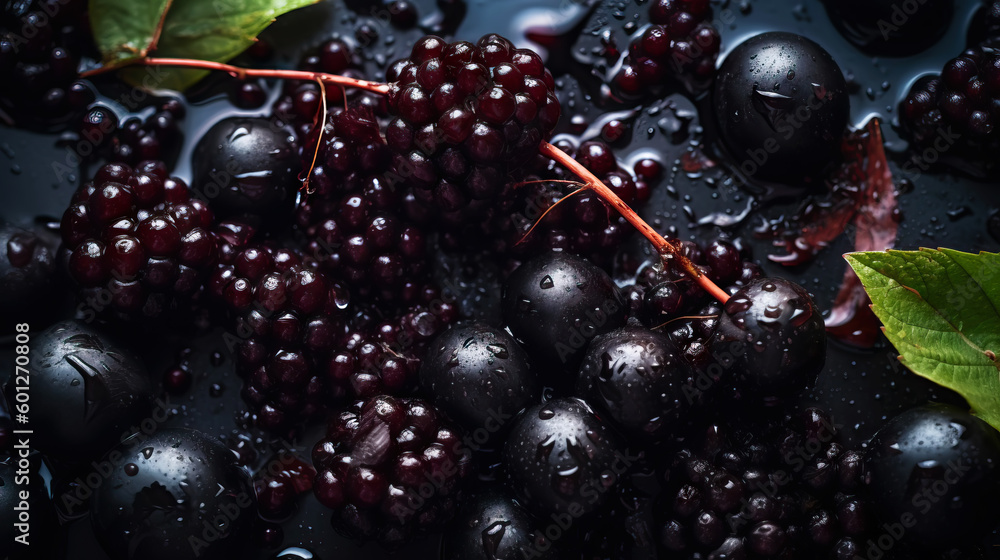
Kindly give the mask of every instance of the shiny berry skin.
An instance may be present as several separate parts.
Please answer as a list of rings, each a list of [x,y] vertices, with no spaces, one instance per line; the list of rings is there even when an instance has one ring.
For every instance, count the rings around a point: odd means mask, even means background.
[[[0,530],[0,555],[10,560],[33,560],[37,558],[55,558],[65,555],[65,537],[60,528],[59,520],[43,479],[39,473],[43,465],[39,453],[25,459],[24,467],[19,466],[16,454],[12,457],[0,460],[0,520],[3,524]],[[29,511],[28,546],[14,538],[24,536],[17,524],[26,522],[24,518],[19,519],[22,511]]]
[[[219,441],[193,429],[162,427],[152,435],[136,434],[112,449],[104,459],[114,469],[95,492],[91,505],[91,519],[96,537],[110,557],[116,560],[147,558],[156,559],[190,559],[212,557],[235,557],[248,552],[249,531],[255,515],[255,496],[249,474],[236,464],[236,455]]]
[[[693,408],[703,403],[702,393],[696,386],[692,371],[675,344],[663,334],[636,326],[626,326],[597,337],[591,341],[580,368],[576,394],[604,412],[630,435],[640,438],[659,438],[678,431],[677,423],[685,418]]]
[[[733,49],[722,63],[714,86],[713,99],[721,137],[731,155],[739,163],[741,174],[754,178],[791,182],[803,176],[815,175],[835,157],[848,123],[849,103],[846,81],[842,72],[828,52],[810,39],[787,32],[766,32],[750,38]]]
[[[470,432],[482,430],[493,438],[495,434],[502,434],[509,426],[509,420],[526,406],[537,401],[541,393],[541,388],[527,354],[507,332],[481,323],[460,323],[450,327],[430,343],[421,364],[420,373],[421,386],[426,394],[431,396],[436,404],[446,410]]]
[[[9,332],[13,332],[15,319],[23,316],[30,309],[34,315],[47,310],[53,300],[46,295],[56,286],[57,273],[56,252],[57,240],[51,239],[37,231],[16,227],[0,220],[0,284],[3,288],[0,292],[0,316],[5,317],[0,323]]]
[[[326,438],[317,443],[313,451],[313,463],[317,470],[313,491],[320,503],[334,510],[333,526],[355,538],[376,539],[384,543],[400,543],[419,533],[440,527],[452,518],[457,510],[464,480],[470,470],[471,452],[463,443],[461,435],[438,409],[423,400],[380,395],[363,401],[357,401],[330,422]]]
[[[194,191],[204,194],[212,208],[222,218],[236,217],[253,220],[257,226],[271,225],[272,221],[286,219],[292,212],[299,183],[297,179],[299,168],[298,148],[290,131],[269,120],[260,118],[230,118],[218,122],[202,136],[193,154]]]
[[[32,392],[37,398],[30,417],[33,427],[39,431],[31,440],[32,446],[49,455],[70,461],[84,461],[105,451],[122,437],[123,432],[149,414],[152,409],[155,395],[146,366],[114,337],[82,322],[70,320],[57,323],[31,337],[32,359],[27,368],[33,381]],[[16,405],[15,385],[9,382],[4,388],[9,404]]]
[[[826,332],[822,316],[809,294],[800,286],[785,279],[764,277],[754,280],[734,293],[725,305],[709,343],[716,352],[727,351],[735,357],[728,370],[735,373],[738,386],[743,390],[766,398],[791,394],[814,382],[816,375],[824,368],[826,353]]]
[[[559,557],[558,548],[542,534],[530,513],[503,490],[496,487],[490,487],[480,492],[463,508],[451,529],[445,533],[442,545],[442,560],[522,560],[526,558],[538,558],[544,560],[554,560]]]
[[[995,504],[1000,496],[1000,437],[994,428],[963,410],[950,405],[929,404],[908,410],[891,419],[882,427],[869,444],[864,463],[864,482],[873,495],[877,512],[885,523],[895,523],[904,520],[908,527],[904,539],[922,547],[940,548],[968,540],[976,540],[995,528],[994,520],[981,514]]]
[[[508,436],[503,456],[511,488],[519,500],[541,517],[546,518],[551,514],[568,513],[576,517],[595,511],[609,496],[612,488],[629,468],[633,460],[621,453],[617,435],[585,402],[574,398],[563,398],[532,406],[523,412]]]
[[[524,263],[509,276],[502,289],[502,307],[504,323],[521,343],[543,363],[551,364],[571,372],[576,370],[590,340],[596,336],[622,326],[625,322],[626,306],[620,290],[606,273],[595,265],[578,257],[563,252],[549,252]]]

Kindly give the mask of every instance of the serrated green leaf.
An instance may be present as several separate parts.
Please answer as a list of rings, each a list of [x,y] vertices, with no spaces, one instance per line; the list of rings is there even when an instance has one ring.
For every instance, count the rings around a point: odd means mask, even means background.
[[[105,65],[114,65],[143,56],[154,40],[161,18],[170,5],[170,0],[142,0],[132,1],[110,0],[90,0],[88,10],[95,41]]]
[[[172,0],[90,0],[91,18],[97,16],[112,26],[106,30],[98,20],[92,20],[96,40],[106,64],[118,64],[148,55],[164,58],[183,58],[225,62],[236,56],[252,45],[257,35],[282,14],[315,3],[320,0]],[[183,90],[204,77],[208,71],[176,68],[131,68],[122,76],[133,85],[149,89],[159,88]]]
[[[884,325],[884,333],[900,354],[899,360],[913,372],[961,394],[969,403],[974,413],[1000,430],[1000,258],[1000,254],[982,252],[977,255],[948,249],[921,249],[917,251],[895,251],[851,253],[844,256],[861,280],[872,301],[872,309]]]

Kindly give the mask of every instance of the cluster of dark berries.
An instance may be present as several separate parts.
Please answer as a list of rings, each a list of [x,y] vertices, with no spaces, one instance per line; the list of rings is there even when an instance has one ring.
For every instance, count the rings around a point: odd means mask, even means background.
[[[807,409],[798,420],[783,418],[762,426],[748,425],[744,419],[739,428],[716,424],[707,427],[699,443],[675,453],[663,474],[664,486],[657,508],[657,541],[664,553],[700,553],[709,557],[800,558],[833,553],[835,558],[854,558],[841,553],[846,550],[857,552],[864,538],[876,525],[870,502],[860,495],[862,454],[847,450],[836,441],[836,428],[831,418],[818,409]]]
[[[463,41],[451,43],[434,36],[425,37],[415,44],[409,57],[395,62],[385,76],[391,85],[388,97],[389,109],[394,117],[384,132],[388,145],[395,155],[393,171],[412,185],[415,198],[449,224],[464,225],[480,220],[497,199],[504,197],[511,181],[510,172],[533,160],[540,143],[549,137],[560,115],[560,105],[554,94],[554,80],[537,54],[529,50],[516,48],[506,39],[491,33],[474,44]]]
[[[987,168],[992,169],[991,155],[997,147],[996,128],[1000,115],[1000,54],[989,48],[975,48],[966,51],[946,64],[941,75],[920,80],[912,88],[900,106],[900,118],[902,126],[914,144],[914,156],[932,163],[940,159],[952,159],[956,156],[983,163]]]
[[[313,451],[313,461],[318,472],[313,489],[318,501],[335,511],[333,522],[335,527],[356,538],[376,538],[385,543],[401,542],[415,533],[440,528],[454,516],[461,494],[461,482],[470,473],[471,453],[462,442],[462,435],[438,409],[423,400],[379,395],[354,403],[330,422],[326,438],[317,443]]]
[[[176,160],[181,145],[182,135],[178,122],[185,117],[186,107],[177,99],[170,99],[160,103],[157,110],[146,117],[132,116],[121,120],[110,107],[97,103],[85,111],[79,122],[79,140],[71,146],[82,161],[104,160],[134,166],[143,161],[152,160],[165,161],[171,168]]]
[[[390,158],[372,111],[364,105],[357,105],[331,116],[320,152],[320,164],[313,169],[309,179],[311,193],[297,211],[296,222],[306,237],[309,250],[325,270],[353,286],[362,297],[375,296],[383,302],[415,302],[421,283],[425,282],[428,254],[426,229],[413,221],[405,210],[408,201],[399,178],[386,171]]]
[[[628,53],[618,73],[613,80],[613,86],[623,95],[636,96],[651,88],[658,88],[673,81],[680,82],[691,91],[701,91],[709,84],[715,73],[715,65],[720,49],[721,40],[718,32],[711,23],[711,8],[708,0],[656,0],[650,5],[649,16],[651,23],[630,45]]]
[[[210,292],[226,304],[236,318],[235,331],[240,338],[237,371],[246,378],[243,393],[258,426],[271,429],[285,429],[324,413],[328,405],[346,396],[371,396],[385,391],[405,392],[415,386],[420,352],[426,343],[456,317],[453,308],[431,287],[422,288],[414,306],[387,316],[363,302],[353,301],[349,288],[320,270],[314,261],[295,251],[262,245],[250,245],[234,253],[229,261],[215,271],[209,283]]]
[[[168,176],[166,165],[157,161],[142,161],[135,168],[119,163],[108,164],[99,169],[92,180],[80,186],[63,216],[61,228],[64,247],[69,252],[68,265],[69,274],[84,290],[82,307],[87,315],[93,316],[108,307],[125,315],[157,316],[167,309],[196,294],[217,258],[218,245],[213,231],[213,216],[206,203],[193,197],[182,180]]]
[[[77,77],[81,57],[92,55],[94,50],[90,34],[86,0],[33,0],[5,3],[0,14],[0,81],[17,86],[5,88],[0,97],[0,105],[9,118],[21,125],[34,126],[47,126],[64,122],[65,116],[84,107],[93,100],[93,93],[83,84],[74,82]]]

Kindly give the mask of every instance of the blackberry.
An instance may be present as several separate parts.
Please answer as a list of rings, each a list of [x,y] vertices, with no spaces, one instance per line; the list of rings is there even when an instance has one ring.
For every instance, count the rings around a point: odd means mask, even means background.
[[[995,521],[980,514],[997,501],[1000,489],[996,472],[1000,463],[1000,437],[994,428],[963,410],[953,406],[930,404],[908,410],[889,420],[872,439],[864,460],[864,482],[871,491],[880,517],[886,524],[903,523],[906,529],[902,538],[921,549],[928,547],[940,549],[959,543],[978,540],[995,528]]]
[[[803,36],[784,32],[768,32],[754,36],[737,46],[722,63],[713,91],[714,104],[721,137],[743,175],[760,179],[781,180],[789,183],[804,176],[814,176],[834,159],[848,123],[849,103],[846,79],[831,55],[818,44]]]
[[[272,120],[242,117],[225,119],[215,124],[202,137],[195,148],[193,160],[194,189],[206,197],[213,211],[222,218],[239,219],[257,226],[275,227],[287,221],[293,210],[299,185],[297,178],[299,167],[298,147],[289,129]]]
[[[553,521],[567,515],[575,519],[594,511],[604,503],[621,476],[628,471],[634,459],[621,452],[617,436],[610,428],[584,401],[573,398],[563,398],[536,405],[525,410],[514,425],[507,439],[503,457],[510,484],[516,496],[528,507],[544,518],[551,516]]]
[[[195,430],[162,427],[152,435],[135,434],[110,451],[101,464],[113,465],[113,470],[93,494],[90,517],[98,540],[111,558],[118,560],[145,558],[158,559],[182,559],[234,557],[249,553],[248,541],[250,525],[255,516],[255,495],[249,474],[235,463],[235,455],[221,442]]]
[[[86,0],[67,0],[56,2],[41,0],[5,2],[0,18],[0,82],[18,87],[6,87],[0,97],[0,110],[6,118],[21,126],[48,128],[64,126],[68,121],[67,117],[86,106],[92,99],[92,94],[81,84],[74,82],[78,77],[78,68],[82,58],[97,57],[90,34]]]
[[[537,54],[529,50],[515,48],[511,42],[495,34],[483,36],[476,44],[464,41],[449,43],[436,36],[425,36],[415,44],[409,57],[393,63],[387,73],[387,81],[391,83],[388,100],[393,117],[385,132],[388,145],[395,154],[393,170],[413,186],[415,199],[434,210],[449,224],[468,224],[480,218],[494,201],[505,196],[510,173],[535,157],[540,143],[549,137],[559,117],[560,105],[554,94],[554,80]]]
[[[205,202],[192,196],[183,180],[168,176],[163,162],[143,161],[135,168],[119,163],[107,164],[76,191],[62,219],[61,230],[64,247],[69,251],[68,268],[70,275],[82,288],[81,309],[86,316],[93,316],[108,307],[123,316],[157,316],[196,294],[202,286],[204,278],[217,259],[218,243],[213,231],[213,216]]]
[[[599,336],[590,342],[581,367],[577,383],[577,394],[607,413],[611,419],[633,436],[640,438],[660,439],[676,431],[678,423],[686,418],[691,410],[703,404],[703,396],[693,372],[675,344],[665,335],[637,326],[627,326]]]
[[[712,11],[708,0],[655,0],[649,7],[649,17],[651,24],[642,30],[629,46],[628,53],[612,82],[613,86],[621,93],[630,96],[636,96],[652,88],[656,90],[672,82],[679,82],[692,92],[704,91],[715,75],[716,60],[720,51],[721,39],[717,29],[712,24]]]
[[[320,503],[334,510],[333,525],[355,538],[376,539],[386,543],[402,542],[417,533],[440,527],[452,518],[460,500],[463,482],[471,468],[471,454],[462,442],[461,435],[440,411],[428,403],[418,399],[380,395],[355,403],[331,420],[326,438],[317,443],[313,451],[313,462],[318,471],[313,490]]]
[[[16,227],[0,219],[0,283],[4,288],[0,292],[0,314],[5,318],[0,325],[8,332],[13,332],[15,319],[23,316],[30,309],[33,314],[45,313],[54,301],[49,296],[58,285],[57,279],[56,252],[57,240],[51,239],[47,232]]]
[[[522,560],[526,558],[539,558],[543,560],[553,560],[560,557],[555,543],[547,539],[538,529],[534,520],[527,510],[505,492],[494,486],[477,493],[473,500],[463,508],[452,530],[446,532],[442,545],[442,560]]]
[[[470,431],[484,430],[495,439],[506,431],[504,423],[540,397],[541,388],[527,354],[506,331],[478,323],[460,323],[450,327],[430,344],[421,364],[420,379],[425,393],[433,398],[435,403],[449,412]]]
[[[925,77],[915,83],[900,106],[900,122],[905,133],[913,144],[912,157],[922,165],[931,157],[973,173],[994,173],[991,156],[997,147],[996,120],[1000,115],[995,107],[1000,97],[1000,53],[988,48],[974,48],[949,61],[939,76]],[[968,165],[961,165],[963,161],[982,168],[978,171]],[[946,146],[946,150],[934,148],[935,144]]]
[[[246,378],[242,396],[251,407],[257,425],[269,429],[284,429],[323,412],[327,401],[348,396],[370,397],[385,391],[404,392],[415,387],[420,354],[425,344],[454,319],[454,309],[431,288],[422,289],[419,303],[394,315],[380,317],[362,304],[354,301],[348,288],[318,269],[315,262],[294,251],[259,245],[250,245],[235,253],[231,261],[215,270],[209,284],[212,294],[224,302],[235,315],[238,350],[237,372]],[[433,304],[434,313],[427,310]]]
[[[865,497],[850,493],[859,483],[859,472],[851,469],[839,470],[845,457],[858,455],[844,449],[836,440],[836,428],[829,416],[819,409],[808,409],[796,417],[741,419],[739,426],[725,423],[704,425],[668,461],[662,474],[664,484],[656,506],[657,540],[663,554],[684,554],[691,557],[726,558],[820,558],[830,554],[841,538],[864,538],[875,527],[870,505]]]
[[[535,356],[544,364],[553,365],[559,368],[550,374],[548,381],[557,384],[565,384],[568,380],[560,377],[559,370],[575,372],[591,338],[624,325],[626,317],[626,306],[620,290],[605,272],[592,263],[566,253],[552,252],[535,258],[523,264],[509,276],[502,289],[502,308],[504,323],[514,336]]]
[[[725,305],[711,338],[711,346],[720,352],[727,350],[735,359],[725,367],[736,375],[736,382],[743,391],[766,399],[792,394],[810,384],[824,367],[826,355],[826,333],[823,318],[812,299],[803,287],[786,280],[777,278],[758,278],[736,291]]]

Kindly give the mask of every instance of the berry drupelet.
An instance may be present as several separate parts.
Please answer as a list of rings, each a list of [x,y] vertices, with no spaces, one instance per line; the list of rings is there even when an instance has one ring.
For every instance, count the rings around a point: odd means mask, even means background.
[[[215,265],[219,245],[213,231],[213,216],[206,203],[192,196],[183,180],[168,176],[163,162],[143,161],[135,168],[119,163],[110,163],[98,170],[91,181],[83,184],[75,193],[62,219],[61,229],[64,246],[69,252],[68,267],[70,275],[82,288],[86,306],[91,313],[97,313],[108,307],[122,315],[157,316],[198,292],[208,271]]]
[[[462,436],[439,410],[423,400],[379,395],[353,404],[330,421],[326,438],[317,443],[313,451],[313,462],[318,472],[313,490],[320,503],[334,510],[333,525],[353,537],[378,540],[385,543],[398,543],[424,531],[440,527],[452,518],[458,506],[464,480],[470,471],[471,453],[461,440]]]
[[[493,202],[504,195],[510,180],[509,173],[534,157],[540,144],[549,137],[560,115],[560,105],[554,94],[554,80],[537,54],[529,50],[515,48],[511,41],[490,33],[474,44],[464,41],[449,43],[437,36],[427,36],[417,42],[408,57],[392,64],[387,73],[389,110],[395,116],[386,129],[386,141],[395,155],[393,171],[413,186],[415,198],[429,208],[435,209],[446,222],[459,225],[472,223],[480,218]]]
[[[651,88],[659,88],[673,81],[681,82],[690,92],[703,91],[715,75],[715,63],[719,53],[721,41],[719,33],[711,23],[712,15],[709,0],[655,0],[649,7],[650,25],[630,44],[628,54],[612,83],[619,92],[628,96],[636,96]]]

